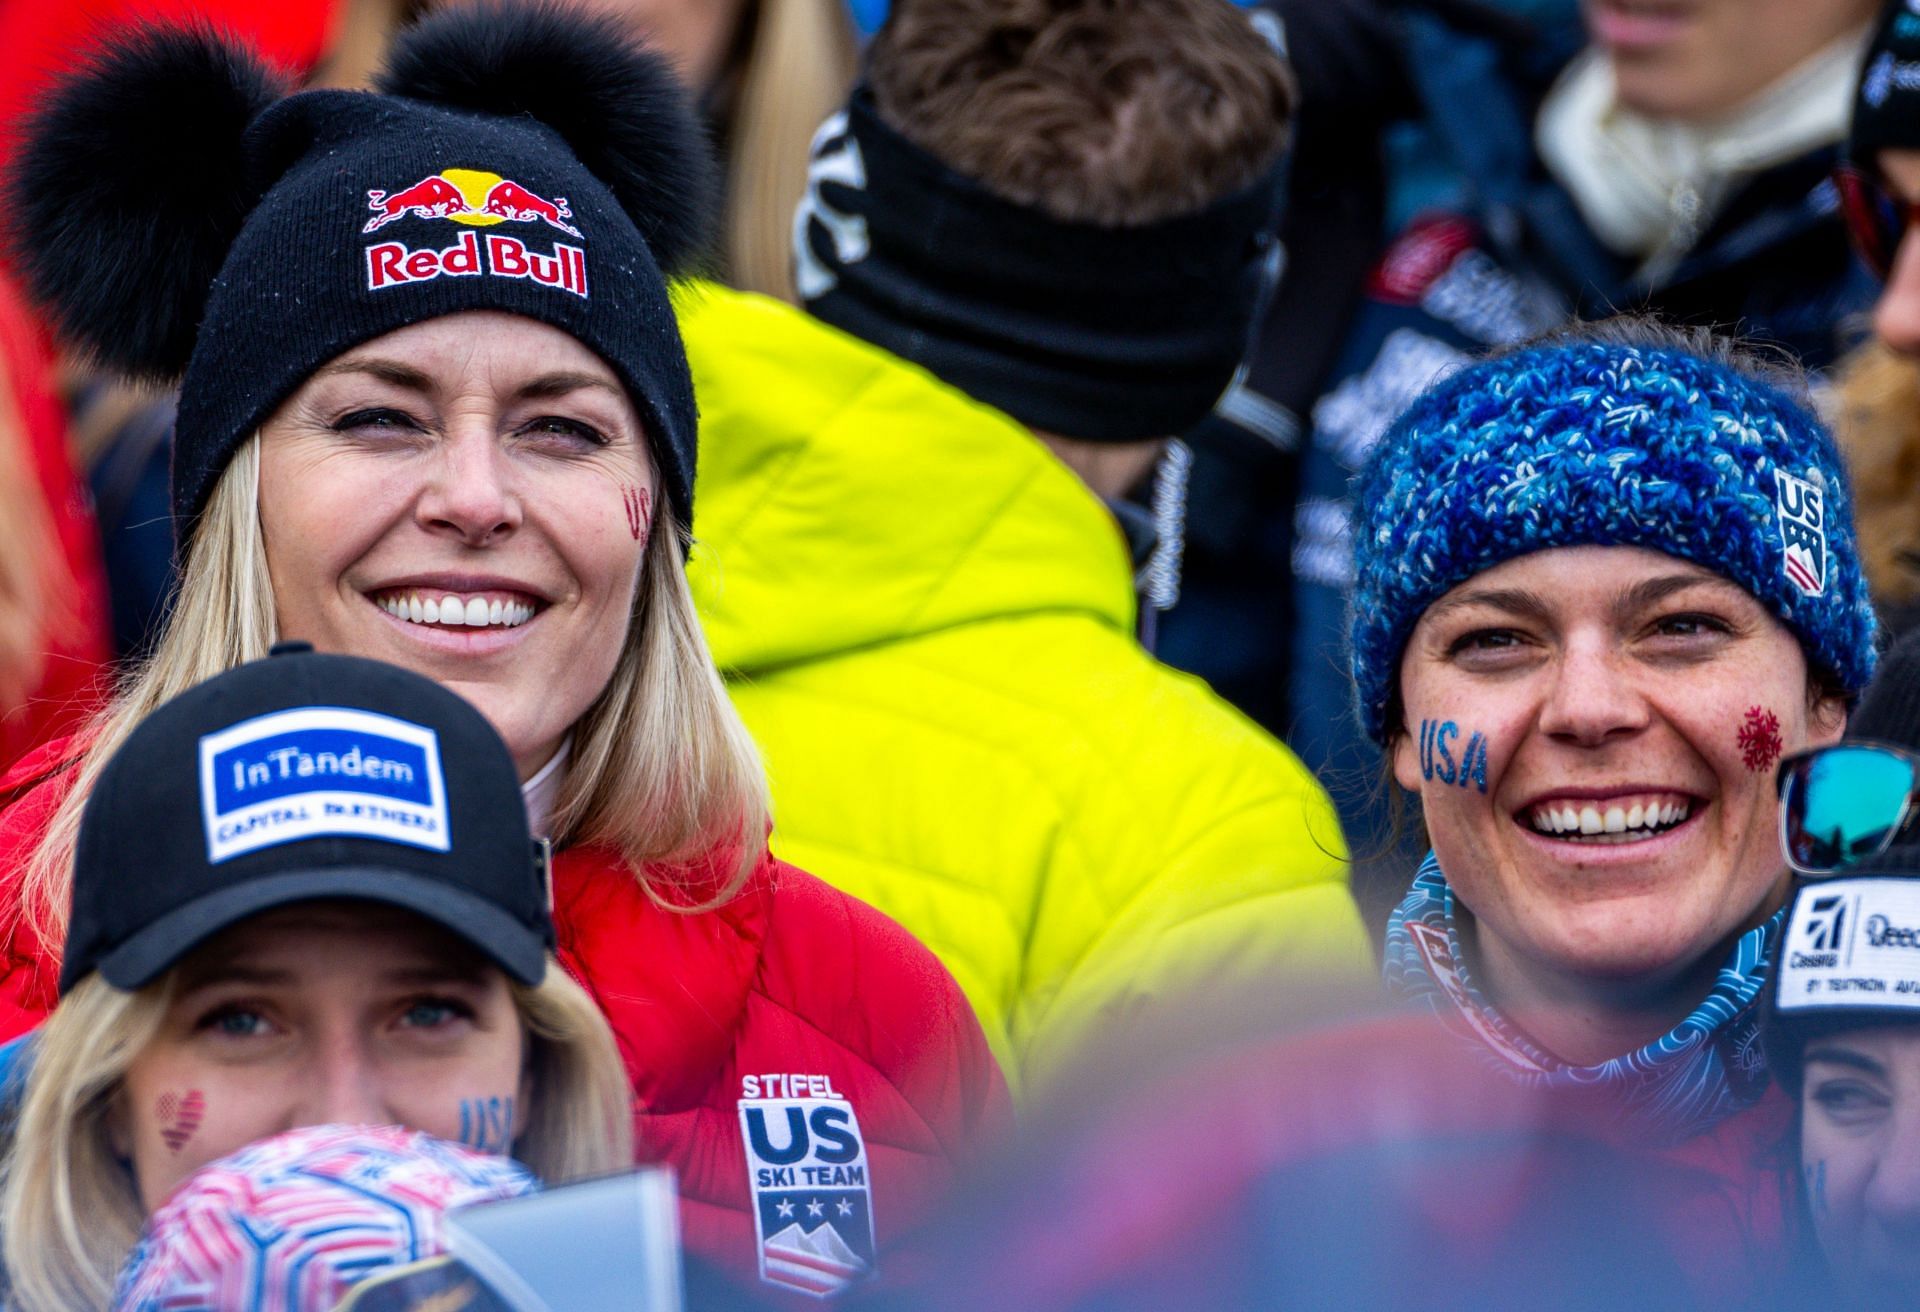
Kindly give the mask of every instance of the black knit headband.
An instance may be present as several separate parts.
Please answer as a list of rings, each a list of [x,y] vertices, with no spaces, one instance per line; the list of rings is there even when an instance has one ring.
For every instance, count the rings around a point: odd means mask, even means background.
[[[815,139],[809,193],[796,222],[796,282],[809,311],[826,321],[921,365],[955,387],[1043,431],[1089,440],[1128,441],[1182,433],[1208,413],[1238,367],[1267,270],[1278,197],[1278,171],[1198,212],[1143,226],[1115,227],[1063,222],[1000,198],[911,143],[884,123],[864,86]]]

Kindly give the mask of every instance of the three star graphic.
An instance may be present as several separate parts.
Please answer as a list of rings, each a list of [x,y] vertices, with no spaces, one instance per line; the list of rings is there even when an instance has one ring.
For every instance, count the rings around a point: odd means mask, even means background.
[[[791,1219],[795,1214],[795,1207],[792,1200],[782,1200],[777,1205],[776,1210],[780,1219]],[[836,1203],[837,1214],[842,1217],[852,1217],[855,1210],[850,1200],[842,1199]],[[824,1204],[815,1198],[807,1204],[808,1215],[814,1217],[824,1216]]]

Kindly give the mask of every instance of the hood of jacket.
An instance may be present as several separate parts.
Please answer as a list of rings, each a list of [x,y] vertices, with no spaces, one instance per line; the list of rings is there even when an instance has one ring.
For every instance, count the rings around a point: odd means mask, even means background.
[[[1136,606],[1127,547],[1115,518],[1083,483],[1026,429],[1003,412],[975,402],[913,365],[774,300],[701,283],[681,290],[676,301],[702,414],[694,550],[689,575],[715,661],[730,674],[777,667],[991,619],[1041,612],[1079,612],[1131,634]]]

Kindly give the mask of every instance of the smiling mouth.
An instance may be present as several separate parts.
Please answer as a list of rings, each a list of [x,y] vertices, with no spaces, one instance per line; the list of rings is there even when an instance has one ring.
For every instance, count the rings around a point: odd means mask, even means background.
[[[465,594],[408,589],[370,594],[370,599],[389,614],[410,624],[453,629],[514,628],[526,624],[540,609],[516,596],[500,593]]]
[[[1524,821],[1534,832],[1562,841],[1591,845],[1616,845],[1647,841],[1677,827],[1691,816],[1695,800],[1682,794],[1658,792],[1597,800],[1587,799],[1549,799],[1532,805],[1524,813]]]

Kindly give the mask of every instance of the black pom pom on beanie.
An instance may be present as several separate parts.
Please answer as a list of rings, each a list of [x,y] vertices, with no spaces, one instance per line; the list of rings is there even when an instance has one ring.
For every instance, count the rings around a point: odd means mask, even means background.
[[[15,257],[30,290],[74,344],[128,375],[181,380],[171,499],[183,544],[234,453],[317,368],[346,350],[398,328],[465,310],[517,313],[564,331],[601,356],[623,381],[642,419],[668,503],[682,528],[691,524],[697,419],[691,379],[666,286],[704,246],[719,192],[713,158],[683,90],[664,61],[632,45],[611,21],[538,3],[462,5],[431,16],[401,35],[374,92],[314,91],[284,97],[276,75],[246,53],[203,29],[147,28],[105,46],[32,123],[8,189],[18,219]]]

